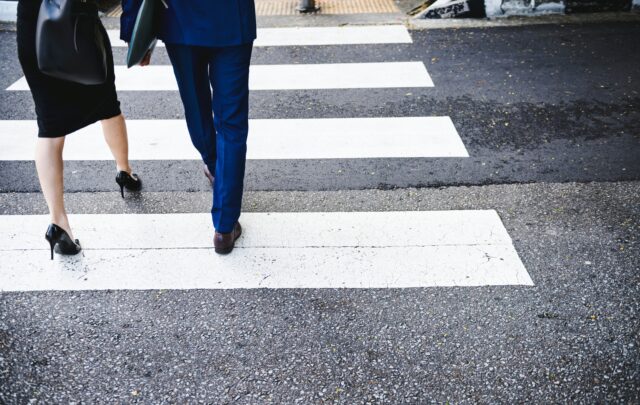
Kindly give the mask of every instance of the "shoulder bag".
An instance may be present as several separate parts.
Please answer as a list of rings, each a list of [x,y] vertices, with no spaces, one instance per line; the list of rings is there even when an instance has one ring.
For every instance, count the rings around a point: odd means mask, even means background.
[[[91,0],[43,0],[39,12],[36,33],[36,50],[39,69],[45,74],[61,79],[88,85],[95,85],[104,83],[107,76],[107,51],[102,27],[98,14],[97,4]]]

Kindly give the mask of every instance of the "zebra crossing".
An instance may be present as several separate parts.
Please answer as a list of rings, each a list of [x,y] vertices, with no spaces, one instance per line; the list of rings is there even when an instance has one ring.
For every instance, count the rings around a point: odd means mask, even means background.
[[[433,83],[422,62],[383,62],[379,63],[349,63],[282,65],[252,65],[249,83],[250,90],[295,90],[373,88],[424,87],[433,87]],[[159,66],[134,67],[129,69],[125,66],[115,66],[116,86],[119,91],[178,91],[171,66],[163,65]],[[22,78],[9,87],[8,91],[24,91],[29,89],[26,79]]]
[[[4,249],[16,252],[14,261],[0,263],[0,291],[198,288],[387,288],[534,284],[524,267],[496,211],[468,211],[343,212],[333,213],[244,213],[241,220],[245,231],[232,255],[223,258],[214,254],[211,244],[212,231],[208,214],[179,214],[75,215],[70,218],[75,232],[83,242],[84,253],[77,257],[60,257],[49,263],[40,231],[47,225],[47,216],[0,216],[0,232],[9,243]],[[248,149],[248,159],[307,159],[421,157],[468,158],[468,153],[450,117],[417,117],[270,119],[251,119]],[[274,91],[328,89],[338,92],[342,89],[434,87],[434,83],[422,61],[385,62],[252,65],[249,89]],[[260,30],[256,46],[333,45],[399,43],[412,41],[404,26],[362,27]],[[132,120],[128,120],[131,160],[198,160],[182,120]],[[177,91],[170,65],[128,69],[116,66],[117,91]],[[22,140],[37,130],[35,121],[0,120],[0,161],[32,160],[33,148]],[[65,160],[111,160],[101,138],[100,127],[93,124],[67,140]],[[6,91],[28,91],[26,80],[22,77],[9,86]],[[166,239],[169,226],[174,234],[186,235],[180,240]],[[114,38],[115,47],[124,45]],[[111,241],[106,235],[118,235]]]
[[[302,46],[335,45],[378,44],[412,43],[412,39],[405,27],[401,25],[381,25],[364,27],[352,26],[326,27],[297,27],[257,28],[257,37],[254,43],[254,47],[275,46]],[[126,47],[127,45],[124,41],[120,40],[119,31],[109,29],[108,34],[113,47]],[[163,43],[159,40],[157,47],[164,47]]]
[[[373,118],[272,119],[254,119],[249,122],[251,136],[248,140],[247,159],[324,159],[347,158],[432,157],[468,157],[468,153],[449,117],[383,117]],[[195,160],[200,159],[190,140],[185,120],[127,120],[128,131],[133,135],[130,139],[130,159],[135,160]],[[35,141],[30,143],[23,142],[38,131],[36,121],[0,120],[0,160],[32,160]],[[81,130],[65,148],[65,160],[111,160],[112,156],[106,148],[95,148],[102,140],[102,127],[97,123]]]
[[[209,214],[74,215],[70,219],[76,233],[81,236],[86,247],[83,256],[66,258],[49,264],[38,233],[25,233],[23,229],[40,230],[46,216],[7,216],[0,224],[2,232],[10,235],[10,247],[17,250],[12,262],[3,265],[3,290],[10,290],[199,289],[264,288],[386,288],[533,284],[521,263],[496,212],[485,211],[289,213],[245,213],[242,217],[244,232],[231,256],[217,256],[210,247],[213,232]],[[380,232],[372,232],[372,224],[393,236],[390,241],[379,237]],[[167,235],[185,235],[176,240],[167,238]]]

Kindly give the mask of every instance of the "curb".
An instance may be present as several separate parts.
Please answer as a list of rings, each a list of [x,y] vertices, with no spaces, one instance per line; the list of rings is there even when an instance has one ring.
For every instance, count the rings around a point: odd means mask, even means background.
[[[605,12],[601,13],[591,13],[567,15],[551,14],[531,16],[507,16],[491,18],[461,19],[408,19],[405,23],[409,29],[444,29],[467,28],[483,28],[552,24],[577,24],[592,23],[615,22],[640,22],[640,13],[636,12]]]
[[[312,19],[307,16],[297,16],[281,18],[259,18],[258,25],[263,26],[314,26],[337,25],[375,25],[404,23],[409,29],[440,29],[504,27],[549,24],[574,24],[612,22],[640,22],[640,8],[636,7],[633,11],[574,14],[555,14],[504,16],[489,18],[459,18],[437,19],[420,19],[402,16],[402,14],[358,15],[326,15]],[[18,1],[0,0],[0,30],[13,30],[16,19]],[[106,19],[114,26],[119,24],[119,19]],[[634,0],[634,5],[640,3],[640,0]],[[307,24],[312,20],[313,24]]]

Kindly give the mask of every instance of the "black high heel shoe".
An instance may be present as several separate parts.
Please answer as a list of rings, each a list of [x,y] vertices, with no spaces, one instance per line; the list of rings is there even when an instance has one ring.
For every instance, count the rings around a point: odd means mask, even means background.
[[[140,179],[137,174],[133,173],[130,175],[125,171],[119,171],[115,179],[117,183],[120,187],[122,198],[124,198],[124,187],[131,191],[138,191],[142,188],[142,183]]]
[[[81,250],[80,242],[77,238],[74,242],[65,230],[54,224],[50,224],[45,234],[45,239],[49,242],[51,251],[51,260],[53,260],[53,256],[54,248],[57,248],[55,252],[66,255],[73,255],[78,254]]]

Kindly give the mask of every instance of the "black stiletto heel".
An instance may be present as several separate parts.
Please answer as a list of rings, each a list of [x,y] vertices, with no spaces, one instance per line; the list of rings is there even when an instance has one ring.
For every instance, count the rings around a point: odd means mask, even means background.
[[[119,171],[115,179],[120,188],[122,198],[124,198],[124,187],[131,191],[138,191],[142,188],[142,183],[140,179],[137,174],[133,173],[130,175],[125,171]]]
[[[54,247],[55,247],[56,242],[53,240],[48,240],[50,245],[51,260],[53,260]],[[48,239],[46,235],[45,237]]]
[[[50,224],[45,234],[45,239],[49,242],[51,251],[51,260],[53,260],[53,256],[54,248],[57,248],[56,252],[65,255],[73,255],[78,254],[81,250],[80,242],[77,238],[74,242],[65,230],[54,224]]]

